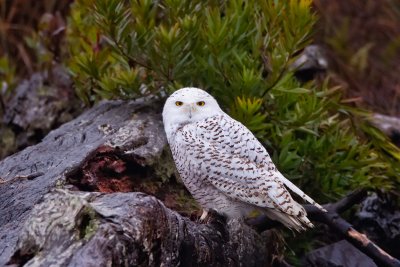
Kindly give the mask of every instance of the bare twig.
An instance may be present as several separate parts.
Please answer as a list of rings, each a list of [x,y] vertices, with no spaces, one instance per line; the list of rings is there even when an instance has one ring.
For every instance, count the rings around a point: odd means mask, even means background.
[[[338,201],[332,204],[331,203],[324,205],[325,209],[332,212],[341,213],[347,210],[356,204],[357,204],[364,200],[367,196],[367,191],[363,189],[359,189],[352,192],[345,197]],[[311,205],[307,205],[312,207],[314,207]],[[307,207],[304,208],[307,210]]]
[[[361,202],[367,195],[367,191],[360,189],[362,190],[356,190],[337,202],[323,205],[327,212],[322,211],[313,205],[304,205],[308,215],[311,220],[323,223],[327,225],[336,232],[343,236],[349,242],[376,262],[379,266],[400,267],[400,261],[390,255],[374,243],[365,235],[359,232],[352,227],[353,226],[338,215],[338,214]],[[262,216],[248,221],[248,223],[254,226],[259,231],[263,231],[281,225],[280,223],[268,220],[266,216]]]

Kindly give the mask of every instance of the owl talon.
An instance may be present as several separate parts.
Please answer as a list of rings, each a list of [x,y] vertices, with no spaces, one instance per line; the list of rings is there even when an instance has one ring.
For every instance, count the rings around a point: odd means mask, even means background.
[[[206,220],[208,216],[208,212],[207,210],[203,210],[203,212],[201,216],[198,220],[198,222],[202,224],[207,222],[206,221]]]

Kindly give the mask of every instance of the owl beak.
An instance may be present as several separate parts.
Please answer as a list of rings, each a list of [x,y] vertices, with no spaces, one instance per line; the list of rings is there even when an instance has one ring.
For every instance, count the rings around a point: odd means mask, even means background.
[[[187,112],[189,113],[189,119],[191,119],[193,114],[196,110],[196,108],[195,104],[191,103],[193,104],[189,104],[187,108]]]

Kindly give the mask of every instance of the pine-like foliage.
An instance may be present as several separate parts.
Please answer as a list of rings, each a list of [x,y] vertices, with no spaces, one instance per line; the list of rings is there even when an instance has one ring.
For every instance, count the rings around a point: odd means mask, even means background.
[[[194,86],[205,89],[215,96],[227,112],[250,128],[267,148],[281,171],[314,198],[322,203],[336,198],[355,188],[363,187],[375,189],[394,189],[399,183],[399,151],[391,146],[385,138],[378,140],[381,136],[373,142],[361,137],[362,130],[354,120],[354,110],[340,104],[340,90],[311,84],[301,85],[294,79],[288,67],[296,59],[295,55],[308,44],[316,18],[311,9],[309,0],[274,1],[236,0],[229,1],[167,0],[162,1],[148,0],[127,1],[119,0],[76,0],[72,8],[69,31],[70,48],[73,56],[69,65],[80,97],[89,104],[103,98],[125,98],[130,99],[152,94],[162,96],[181,87]],[[385,145],[390,147],[390,154],[386,152]]]

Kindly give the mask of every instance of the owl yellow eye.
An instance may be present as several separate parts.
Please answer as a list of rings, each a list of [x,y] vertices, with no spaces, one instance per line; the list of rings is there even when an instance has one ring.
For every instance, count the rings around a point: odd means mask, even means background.
[[[182,106],[183,104],[184,103],[180,101],[176,101],[175,104],[177,106]]]
[[[200,101],[196,103],[198,106],[204,106],[205,104],[205,102],[204,101]]]

